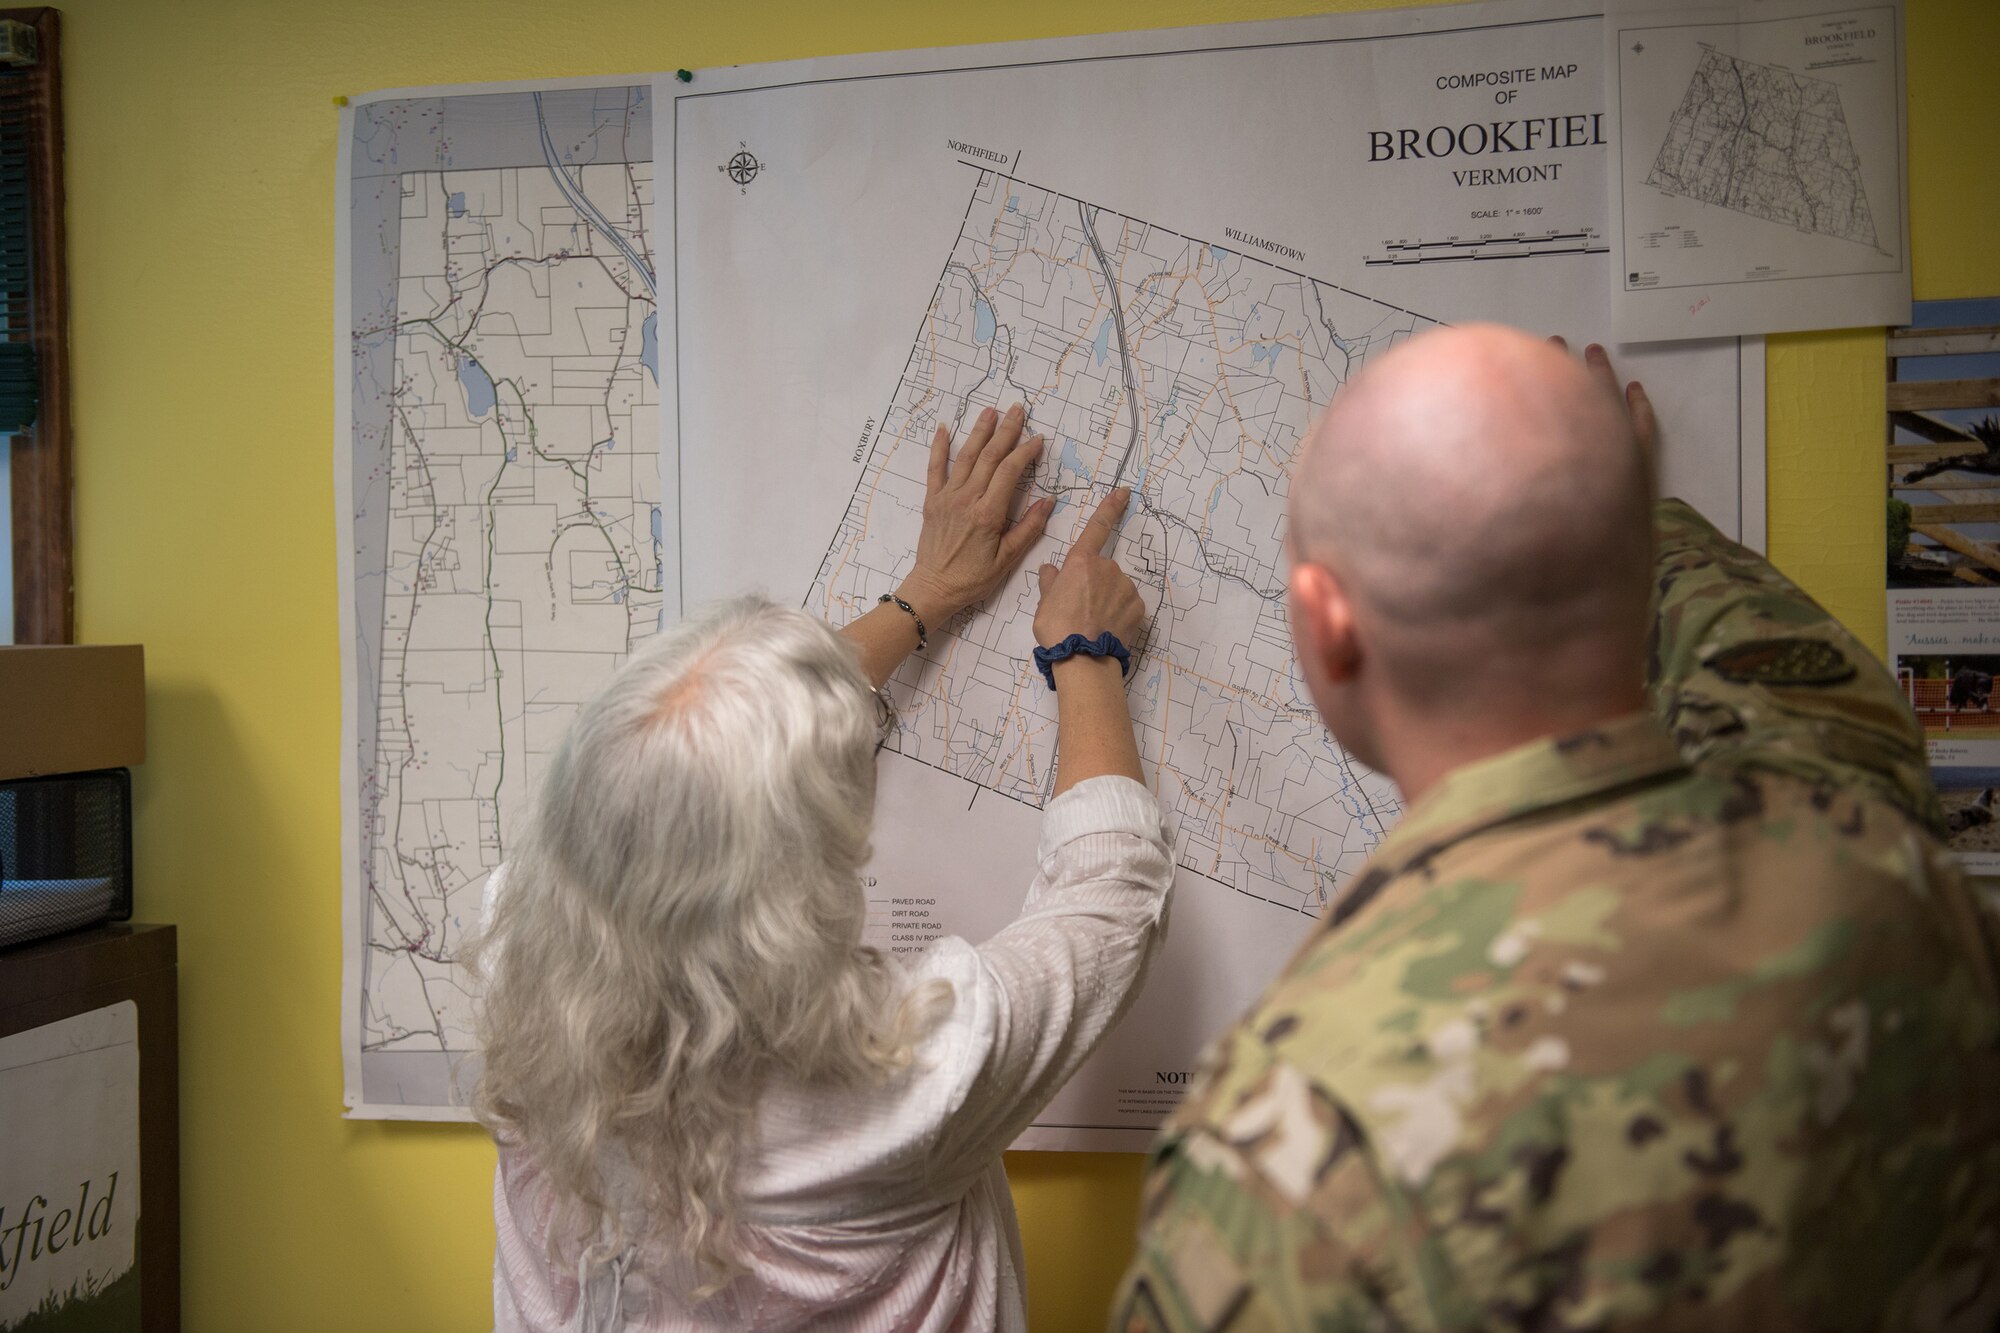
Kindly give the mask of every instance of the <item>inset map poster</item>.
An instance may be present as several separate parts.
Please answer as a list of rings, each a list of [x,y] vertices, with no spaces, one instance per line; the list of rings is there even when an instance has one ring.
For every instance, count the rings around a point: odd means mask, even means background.
[[[1606,20],[1614,153],[1614,323],[1621,339],[1648,340],[1901,323],[1908,318],[1910,290],[1906,224],[1900,4],[1845,8],[1800,0],[1768,0],[1724,8],[1612,14]]]
[[[0,1038],[0,1119],[5,1147],[0,1152],[0,1333],[11,1329],[124,1331],[141,1328],[136,1243],[140,1212],[138,1008],[125,1001]]]
[[[459,953],[478,919],[482,887],[523,821],[540,766],[576,711],[661,621],[664,553],[652,240],[651,94],[646,86],[545,86],[454,94],[387,93],[352,107],[342,144],[340,405],[336,473],[342,529],[343,770],[347,844],[343,1026],[347,1105],[354,1114],[463,1118],[473,1044],[472,997]]]

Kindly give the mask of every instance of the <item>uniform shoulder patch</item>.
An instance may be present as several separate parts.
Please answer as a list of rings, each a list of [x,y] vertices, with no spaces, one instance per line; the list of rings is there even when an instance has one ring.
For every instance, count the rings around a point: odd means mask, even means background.
[[[1837,647],[1816,639],[1794,637],[1761,640],[1725,648],[1709,657],[1703,665],[1729,681],[1748,684],[1825,686],[1842,683],[1856,676],[1857,669]]]

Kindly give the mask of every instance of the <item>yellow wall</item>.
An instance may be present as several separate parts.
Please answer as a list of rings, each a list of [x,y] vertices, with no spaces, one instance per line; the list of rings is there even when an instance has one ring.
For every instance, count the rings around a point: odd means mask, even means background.
[[[358,0],[317,4],[76,0],[64,6],[77,424],[78,612],[86,641],[143,641],[149,653],[152,756],[138,780],[139,916],[180,924],[186,1313],[191,1330],[476,1329],[487,1327],[490,1151],[476,1129],[344,1122],[339,1115],[338,661],[331,451],[334,95],[388,86],[649,70],[863,50],[1287,15],[1311,0],[1019,0],[1003,6],[656,0]],[[1771,539],[1779,560],[1880,646],[1882,368],[1879,332],[1775,339],[1771,359]],[[2000,9],[1986,0],[1910,0],[1911,194],[1920,298],[2000,293],[1995,156],[2000,117],[1989,74],[2000,58]],[[1016,1155],[1010,1162],[1023,1218],[1037,1328],[1093,1328],[1130,1243],[1137,1159]]]

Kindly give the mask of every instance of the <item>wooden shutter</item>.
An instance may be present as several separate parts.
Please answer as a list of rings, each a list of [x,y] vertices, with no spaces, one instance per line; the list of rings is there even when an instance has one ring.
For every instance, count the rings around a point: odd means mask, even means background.
[[[69,382],[58,12],[53,8],[0,10],[0,18],[28,24],[38,34],[36,63],[0,70],[0,300],[5,326],[0,342],[31,345],[37,393],[35,422],[14,437],[11,453],[11,502],[14,638],[16,643],[65,643],[73,641],[72,468],[68,390]],[[8,358],[23,364],[28,358],[0,350],[0,398],[5,395]],[[16,172],[24,176],[25,196],[16,202]],[[15,280],[25,275],[25,291]]]

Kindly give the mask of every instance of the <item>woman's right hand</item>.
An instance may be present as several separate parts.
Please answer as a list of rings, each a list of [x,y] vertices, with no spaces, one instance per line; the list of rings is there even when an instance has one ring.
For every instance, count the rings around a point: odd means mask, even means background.
[[[1093,640],[1107,630],[1129,649],[1136,648],[1146,610],[1135,585],[1114,560],[1102,552],[1128,505],[1130,490],[1121,487],[1108,494],[1076,538],[1060,567],[1045,563],[1039,570],[1041,597],[1033,625],[1037,642],[1049,647],[1076,633]]]
[[[1129,490],[1112,490],[1080,531],[1060,567],[1045,563],[1039,570],[1041,598],[1033,623],[1037,641],[1044,647],[1056,645],[1075,633],[1093,640],[1108,630],[1130,650],[1137,649],[1146,610],[1133,581],[1103,552],[1130,499]],[[1078,655],[1054,664],[1052,671],[1058,705],[1060,734],[1053,794],[1058,796],[1090,778],[1114,775],[1144,781],[1122,668],[1112,659]]]

